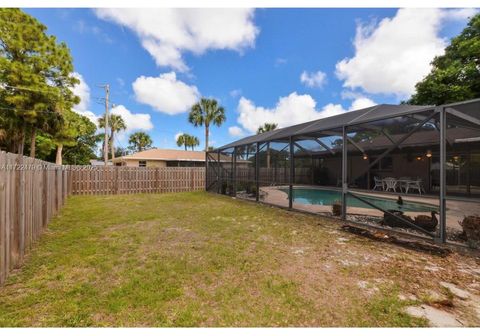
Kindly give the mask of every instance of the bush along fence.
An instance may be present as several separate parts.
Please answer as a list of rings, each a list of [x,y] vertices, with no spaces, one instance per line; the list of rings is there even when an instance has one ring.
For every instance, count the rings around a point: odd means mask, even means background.
[[[62,166],[15,154],[0,151],[0,285],[4,283],[11,271],[22,264],[25,255],[42,233],[53,216],[62,208],[68,195],[99,195],[141,193],[159,193],[204,190],[205,186],[205,168],[181,168],[173,167],[159,168],[84,166]]]

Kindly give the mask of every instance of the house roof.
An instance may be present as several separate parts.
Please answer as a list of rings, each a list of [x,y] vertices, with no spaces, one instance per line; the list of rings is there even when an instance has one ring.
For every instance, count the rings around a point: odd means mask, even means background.
[[[116,158],[114,161],[137,160],[147,160],[170,161],[205,161],[205,151],[189,151],[185,150],[165,149],[155,148]]]
[[[388,118],[423,112],[433,112],[436,106],[422,106],[403,104],[395,105],[385,104],[378,105],[333,116],[283,128],[260,134],[249,136],[218,148],[215,150],[225,150],[236,146],[240,146],[258,142],[263,142],[275,140],[287,140],[291,136],[297,136],[330,130],[338,129],[344,126],[349,126],[366,123]],[[471,114],[474,110],[478,111],[480,100],[475,98],[474,100],[444,105],[440,107],[460,109],[466,113]]]
[[[143,151],[120,157],[116,158],[112,161],[117,162],[132,160],[167,161],[177,161],[200,162],[205,162],[205,151],[190,151],[184,150],[166,149],[154,148]],[[232,162],[232,156],[222,155],[221,154],[220,159],[221,162]]]

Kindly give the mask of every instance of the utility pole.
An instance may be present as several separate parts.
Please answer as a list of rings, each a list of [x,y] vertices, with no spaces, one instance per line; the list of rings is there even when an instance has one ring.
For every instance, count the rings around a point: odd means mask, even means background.
[[[109,105],[109,84],[108,84],[100,86],[105,89],[105,130],[104,147],[103,152],[104,150],[104,165],[107,166],[108,160],[108,154],[109,150],[108,141],[108,133]]]

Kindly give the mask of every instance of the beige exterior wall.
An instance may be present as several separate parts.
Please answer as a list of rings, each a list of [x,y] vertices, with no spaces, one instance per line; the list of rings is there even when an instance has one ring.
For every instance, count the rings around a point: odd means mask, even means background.
[[[165,161],[153,160],[145,160],[146,162],[146,166],[149,167],[157,168],[166,167],[166,163]],[[124,166],[131,167],[139,167],[139,160],[124,160],[122,165]]]
[[[151,161],[147,160],[147,167],[151,167],[156,168],[166,167],[166,161],[152,160]]]

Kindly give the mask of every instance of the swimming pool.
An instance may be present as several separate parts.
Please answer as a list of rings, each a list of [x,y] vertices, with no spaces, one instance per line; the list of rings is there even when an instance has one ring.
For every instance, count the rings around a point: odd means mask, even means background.
[[[322,205],[331,206],[336,200],[340,201],[342,195],[340,191],[308,188],[293,188],[293,198],[294,202],[302,204]],[[362,195],[362,197],[371,203],[383,209],[395,209],[407,212],[423,212],[438,211],[437,207],[415,202],[407,201],[403,200],[404,204],[399,206],[395,200],[372,196],[368,196]],[[351,196],[348,196],[347,203],[348,206],[362,208],[374,209],[373,207]],[[280,188],[280,190],[288,195],[288,188]]]

